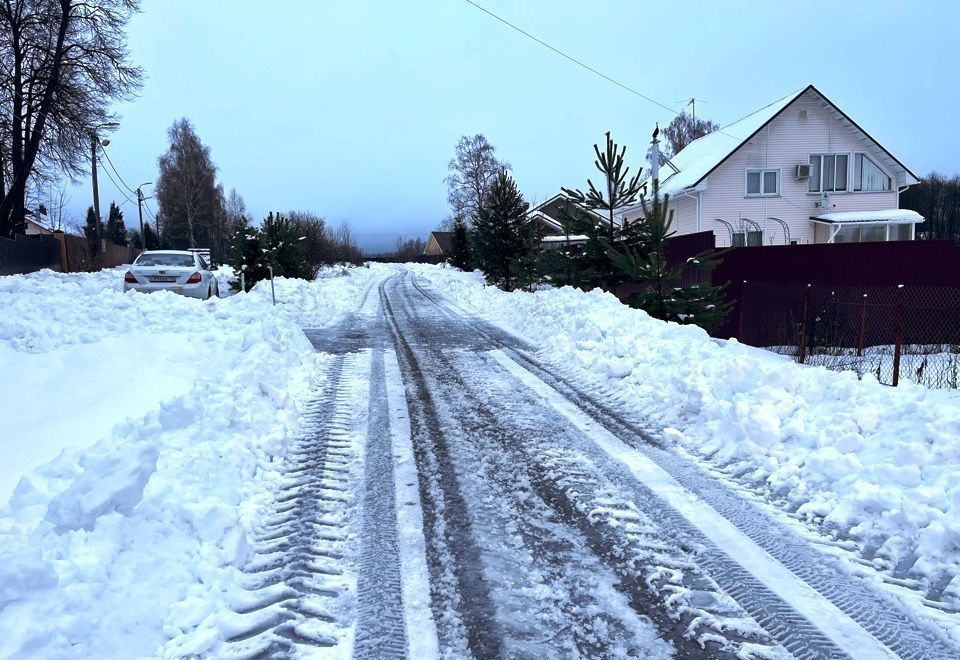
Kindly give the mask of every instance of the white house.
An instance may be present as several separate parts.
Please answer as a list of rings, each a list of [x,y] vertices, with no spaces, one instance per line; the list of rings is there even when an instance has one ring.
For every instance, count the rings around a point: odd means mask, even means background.
[[[913,211],[899,210],[899,193],[919,180],[907,167],[811,84],[801,91],[761,109],[734,123],[693,142],[659,167],[660,193],[670,195],[669,212],[677,235],[713,230],[718,246],[829,243],[912,239],[923,218]],[[628,222],[641,216],[640,207],[624,210],[623,217]]]

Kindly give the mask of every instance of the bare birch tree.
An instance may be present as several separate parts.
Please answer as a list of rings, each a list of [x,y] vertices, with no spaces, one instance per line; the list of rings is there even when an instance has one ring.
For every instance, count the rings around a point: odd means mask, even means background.
[[[224,214],[222,189],[216,183],[216,167],[212,161],[209,148],[202,143],[188,120],[184,118],[175,122],[168,131],[170,146],[167,152],[159,158],[160,173],[156,188],[156,196],[160,209],[159,213],[162,220],[162,242],[172,247],[209,247],[217,241],[219,222]]]
[[[481,133],[471,136],[462,136],[457,144],[454,158],[448,163],[449,176],[445,178],[448,188],[448,201],[455,219],[460,218],[468,224],[472,223],[491,185],[501,171],[510,170],[510,164],[497,160],[494,148]]]

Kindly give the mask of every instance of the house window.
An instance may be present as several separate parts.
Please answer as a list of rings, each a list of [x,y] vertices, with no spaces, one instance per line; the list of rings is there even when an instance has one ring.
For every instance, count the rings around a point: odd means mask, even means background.
[[[848,191],[848,166],[849,158],[848,154],[818,154],[810,156],[811,173],[808,186],[809,192],[825,192]]]
[[[875,163],[865,154],[857,152],[854,156],[854,174],[853,181],[855,191],[888,191],[892,189],[892,179]]]
[[[912,240],[912,236],[913,224],[898,224],[890,226],[890,240]]]
[[[746,196],[774,196],[779,195],[780,175],[780,171],[776,169],[748,169],[746,172]]]
[[[834,237],[834,243],[865,242],[881,242],[891,240],[911,240],[912,230],[910,224],[866,224],[862,225],[843,225]]]
[[[762,231],[734,231],[732,237],[732,247],[756,246],[760,246],[763,244],[762,239]]]

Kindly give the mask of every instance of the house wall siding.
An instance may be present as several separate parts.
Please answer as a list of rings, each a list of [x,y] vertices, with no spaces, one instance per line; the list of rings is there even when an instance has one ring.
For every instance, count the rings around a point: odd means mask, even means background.
[[[667,212],[673,211],[672,231],[679,235],[691,234],[700,231],[697,226],[697,201],[691,197],[683,196],[670,197]],[[632,222],[642,218],[643,214],[641,210],[636,210],[624,215],[627,221]]]
[[[844,120],[824,108],[819,96],[809,93],[800,98],[743,146],[707,178],[707,190],[703,192],[702,222],[704,230],[712,230],[717,234],[717,246],[729,246],[729,231],[714,219],[720,218],[739,228],[741,217],[753,220],[764,229],[764,244],[785,244],[785,237],[781,224],[767,219],[772,216],[784,220],[790,228],[791,239],[801,244],[815,242],[814,229],[809,217],[827,211],[815,205],[820,201],[820,193],[808,193],[808,180],[797,181],[794,176],[796,165],[809,162],[809,155],[816,153],[843,153],[866,152],[891,175],[894,171],[891,161]],[[830,192],[831,212],[874,210],[898,208],[898,194],[894,184],[894,190],[881,192]],[[745,197],[745,173],[748,168],[776,168],[781,170],[781,191],[778,197]],[[848,181],[852,188],[852,156]],[[801,118],[801,110],[806,110],[806,118]]]
[[[435,256],[442,255],[442,251],[435,237],[431,235],[425,248],[423,254],[430,256]]]

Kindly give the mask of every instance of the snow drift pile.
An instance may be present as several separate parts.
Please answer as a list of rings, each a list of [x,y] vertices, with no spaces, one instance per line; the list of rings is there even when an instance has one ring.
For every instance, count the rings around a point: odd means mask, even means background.
[[[480,274],[465,274],[448,268],[417,266],[416,272],[465,309],[515,332],[539,348],[546,359],[595,379],[651,425],[652,431],[736,478],[782,506],[890,560],[890,566],[918,561],[913,569],[935,581],[955,575],[960,567],[960,397],[956,392],[929,390],[908,382],[895,389],[879,384],[875,379],[798,365],[782,357],[730,341],[714,341],[700,328],[664,323],[620,304],[615,297],[597,290],[587,293],[569,288],[508,293],[483,285]],[[960,590],[955,579],[949,590]]]
[[[283,444],[298,429],[298,405],[322,356],[315,354],[299,327],[328,325],[359,306],[384,272],[376,269],[327,270],[318,283],[277,279],[277,307],[272,306],[268,282],[248,294],[204,302],[163,292],[149,295],[122,292],[122,270],[67,275],[48,272],[0,278],[0,396],[6,405],[0,417],[0,624],[0,657],[140,657],[153,654],[174,634],[182,613],[169,609],[192,589],[220,590],[247,557],[247,532],[259,506],[269,498]]]

